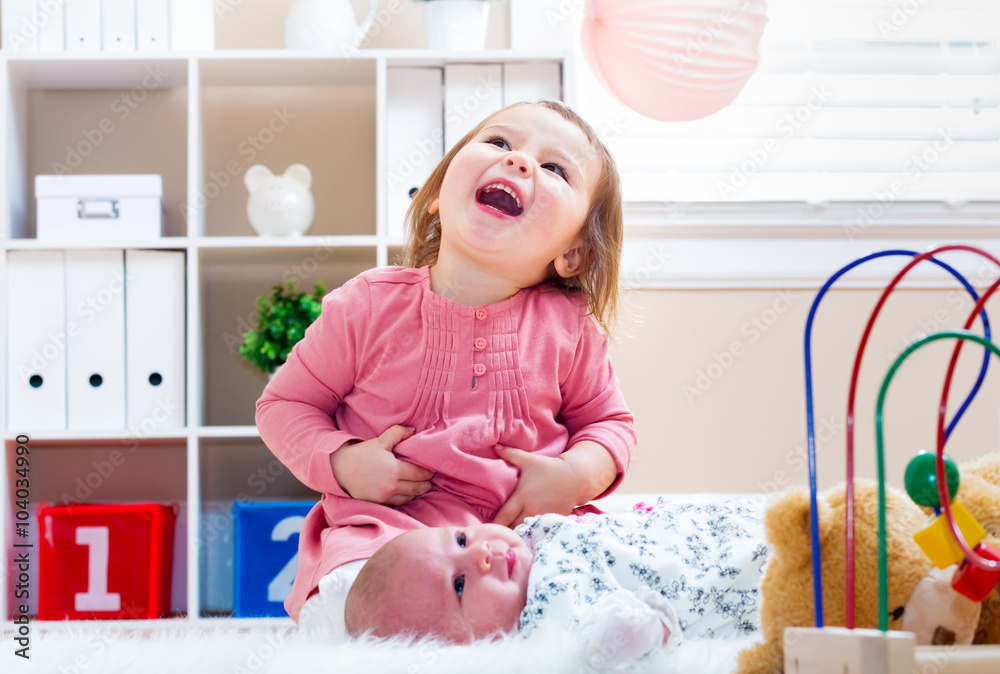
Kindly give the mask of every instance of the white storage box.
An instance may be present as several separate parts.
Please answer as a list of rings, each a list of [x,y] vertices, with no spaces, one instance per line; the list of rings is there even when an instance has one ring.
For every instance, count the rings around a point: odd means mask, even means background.
[[[161,175],[36,175],[35,192],[37,203],[37,240],[95,240],[154,238],[162,236],[163,208],[163,194]]]

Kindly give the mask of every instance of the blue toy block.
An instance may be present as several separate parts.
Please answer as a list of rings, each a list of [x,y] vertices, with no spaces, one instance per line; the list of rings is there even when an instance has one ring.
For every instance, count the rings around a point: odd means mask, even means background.
[[[315,503],[301,501],[256,503],[236,501],[233,505],[234,534],[234,617],[287,617],[283,603],[291,589],[298,565],[298,536],[307,515]]]

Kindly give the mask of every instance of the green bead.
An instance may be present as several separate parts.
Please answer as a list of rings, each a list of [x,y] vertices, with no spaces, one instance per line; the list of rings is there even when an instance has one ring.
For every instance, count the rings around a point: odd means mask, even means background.
[[[906,490],[912,500],[919,505],[930,507],[941,507],[938,492],[936,469],[936,455],[922,450],[907,465],[904,478]],[[948,456],[944,454],[945,472],[950,499],[954,499],[959,487],[959,471],[954,461]]]

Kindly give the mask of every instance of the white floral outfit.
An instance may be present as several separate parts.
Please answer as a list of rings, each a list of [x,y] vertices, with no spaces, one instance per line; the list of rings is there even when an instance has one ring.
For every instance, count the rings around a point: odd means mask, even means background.
[[[663,626],[670,630],[668,645],[679,643],[681,635],[695,639],[753,635],[759,631],[759,585],[767,553],[760,506],[745,498],[699,504],[660,501],[654,506],[636,505],[630,513],[574,516],[544,515],[529,518],[515,530],[533,550],[534,558],[529,577],[527,603],[520,617],[521,634],[527,636],[543,625],[554,622],[578,632],[590,656],[604,652],[618,660],[641,657],[663,643]]]

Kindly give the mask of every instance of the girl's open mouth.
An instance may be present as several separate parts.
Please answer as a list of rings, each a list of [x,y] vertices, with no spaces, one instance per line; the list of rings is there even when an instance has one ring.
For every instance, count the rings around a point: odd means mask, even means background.
[[[517,217],[523,213],[523,207],[520,199],[514,190],[508,186],[501,183],[493,183],[480,189],[476,197],[478,203],[510,217]]]

